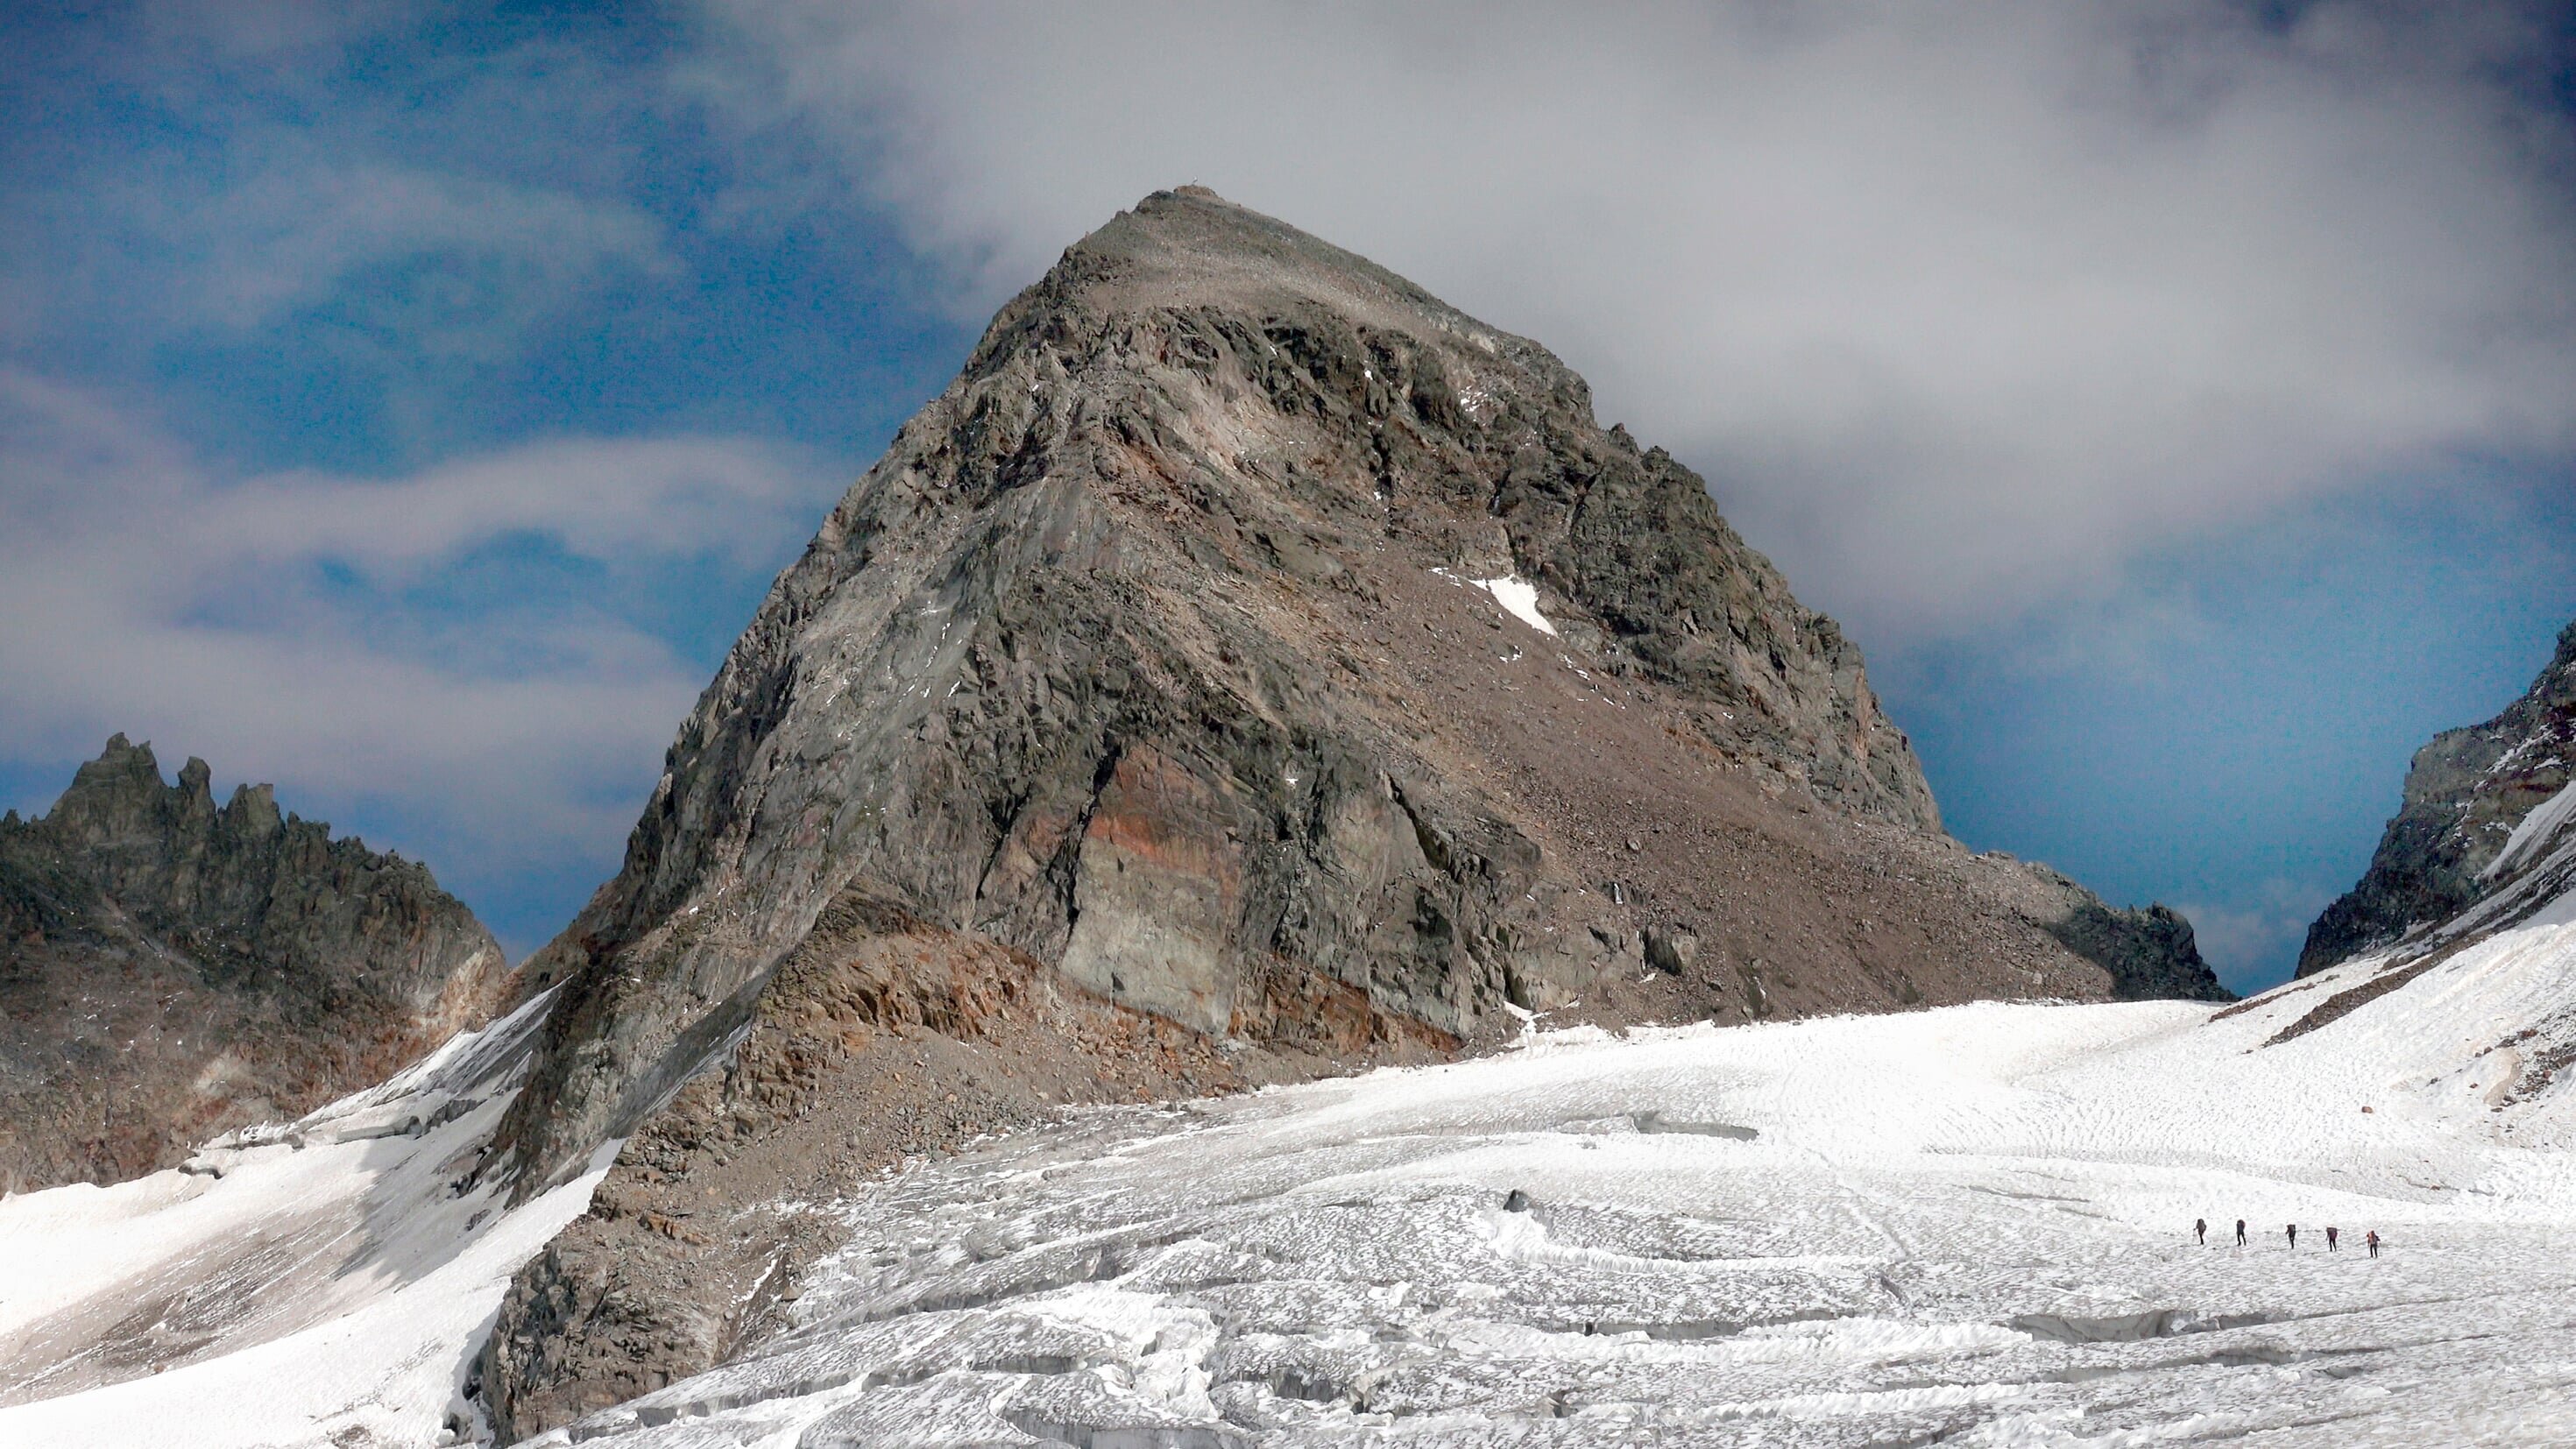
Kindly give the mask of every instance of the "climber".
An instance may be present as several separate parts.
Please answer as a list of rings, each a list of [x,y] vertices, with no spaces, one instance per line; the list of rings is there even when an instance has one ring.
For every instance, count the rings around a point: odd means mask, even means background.
[[[2247,1245],[2247,1226],[2245,1220],[2238,1219],[2235,1226],[2235,1236],[2236,1246],[2241,1248]]]
[[[2331,1251],[2339,1248],[2339,1230],[2336,1226],[2330,1225],[2325,1229],[2327,1241]]]
[[[2289,1248],[2295,1251],[2297,1232],[2297,1227],[2294,1222],[2287,1225],[2286,1234]]]
[[[2196,1219],[2194,1226],[2195,1236],[2200,1245],[2205,1247],[2207,1226],[2205,1219]]]
[[[2365,1241],[2370,1256],[2374,1258],[2378,1255],[2380,1244],[2380,1238],[2375,1230],[2370,1230],[2366,1235]]]

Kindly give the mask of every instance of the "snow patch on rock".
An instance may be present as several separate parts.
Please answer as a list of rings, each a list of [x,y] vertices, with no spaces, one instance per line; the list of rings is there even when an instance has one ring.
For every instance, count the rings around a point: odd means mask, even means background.
[[[1504,610],[1545,635],[1556,637],[1559,631],[1537,608],[1536,586],[1512,575],[1489,579],[1468,581],[1491,594]]]
[[[1534,629],[1550,637],[1561,637],[1557,628],[1538,608],[1536,585],[1509,574],[1487,579],[1472,578],[1453,573],[1448,568],[1433,568],[1431,572],[1450,581],[1454,585],[1470,586],[1486,592],[1508,613]]]
[[[2509,875],[2520,864],[2540,855],[2576,817],[2576,781],[2533,809],[2516,825],[2499,854],[2480,874],[2481,881]]]

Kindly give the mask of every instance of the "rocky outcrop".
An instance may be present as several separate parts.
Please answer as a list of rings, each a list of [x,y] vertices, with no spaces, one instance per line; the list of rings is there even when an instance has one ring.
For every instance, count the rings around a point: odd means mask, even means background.
[[[2461,913],[2495,883],[2488,872],[2523,819],[2567,787],[2576,768],[2576,622],[2560,634],[2554,656],[2527,692],[2486,723],[2441,733],[2415,754],[2405,781],[2402,800],[2361,880],[2312,924],[2296,972],[2302,977]]]
[[[779,1103],[844,1101],[841,1131],[882,1147],[884,1113],[907,1112],[920,1151],[951,1141],[947,1096],[1016,1101],[980,1061],[988,1026],[922,1024],[919,1052],[955,1071],[863,1097],[744,1076],[766,1049],[849,1072],[832,1033],[782,1017],[781,984],[839,972],[908,983],[887,1000],[946,1001],[959,962],[1009,963],[1067,1015],[1172,1034],[1255,1078],[1471,1046],[1519,1029],[1515,1012],[1616,1023],[1902,1007],[1998,996],[2109,997],[2132,928],[2118,915],[2065,934],[2085,894],[2059,877],[1949,840],[1906,738],[1877,707],[1858,650],[1728,527],[1696,474],[1593,418],[1586,385],[1541,347],[1469,319],[1380,267],[1193,188],[1156,195],[1086,239],[999,314],[952,385],[911,420],[782,577],[678,735],[617,876],[526,969],[562,989],[530,1078],[486,1164],[526,1195],[576,1172],[603,1140],[629,1138],[590,1218],[521,1275],[483,1364],[494,1413],[519,1431],[710,1363],[744,1332],[740,1275],[802,1249],[790,1229],[693,1246],[666,1233],[644,1269],[612,1250],[713,1160],[676,1152],[716,1122],[726,1156],[796,1162],[800,1194],[827,1196],[849,1158]],[[2157,916],[2140,959],[2190,947]],[[1053,1034],[1025,1038],[1036,1062],[1071,1049]]]
[[[491,935],[419,865],[330,835],[327,825],[280,814],[269,785],[242,786],[218,807],[205,762],[190,758],[174,786],[165,783],[150,748],[116,735],[41,820],[0,819],[0,1185],[18,1191],[69,1181],[114,1181],[178,1164],[195,1144],[239,1124],[292,1117],[378,1080],[461,1028],[479,1023],[512,997],[516,983]]]
[[[2221,985],[2198,951],[2194,931],[2186,918],[2160,903],[2144,908],[2112,909],[2080,887],[2072,894],[2066,916],[2049,924],[2050,932],[2071,950],[2100,966],[2111,976],[2113,998],[2126,1001],[2168,999],[2228,1002],[2236,998]]]
[[[2576,1065],[2576,1005],[2550,983],[2568,959],[2550,923],[2565,921],[2576,898],[2576,723],[2576,623],[2559,636],[2554,657],[2522,697],[2482,725],[2442,733],[2416,754],[2405,783],[2404,799],[2363,879],[2312,924],[2297,979],[2222,1014],[2262,1011],[2277,1025],[2262,1045],[2283,1046],[2331,1029],[2360,1012],[2381,1016],[2373,1031],[2387,1032],[2385,1000],[2413,1001],[2408,1011],[2442,1027],[2431,1035],[2460,1046],[2457,1066],[2420,1080],[2425,1095],[2465,1093],[2493,1114],[2501,1141],[2527,1133],[2554,1146],[2565,1141],[2564,1118],[2550,1115]]]

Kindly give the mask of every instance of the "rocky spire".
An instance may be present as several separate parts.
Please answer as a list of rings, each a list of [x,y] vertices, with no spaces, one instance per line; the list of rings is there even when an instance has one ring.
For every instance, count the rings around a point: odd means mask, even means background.
[[[191,757],[168,785],[151,748],[116,734],[41,820],[0,822],[0,1062],[0,1186],[26,1188],[76,1178],[106,1181],[169,1165],[206,1137],[247,1121],[293,1115],[377,1080],[460,1028],[477,1023],[514,995],[517,983],[492,936],[420,866],[331,835],[327,824],[280,816],[269,785],[241,786],[219,810],[205,761]]]

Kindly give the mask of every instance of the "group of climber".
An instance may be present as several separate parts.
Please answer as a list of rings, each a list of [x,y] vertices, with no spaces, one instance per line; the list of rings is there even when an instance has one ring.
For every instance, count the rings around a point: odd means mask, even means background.
[[[2235,1224],[2235,1244],[2239,1249],[2248,1245],[2248,1232],[2246,1220],[2238,1219]],[[2378,1255],[2381,1244],[2380,1236],[2374,1229],[2365,1234],[2365,1241],[2369,1255],[2374,1258]],[[2329,1250],[2340,1249],[2340,1229],[2329,1225],[2324,1229]],[[2299,1230],[2298,1225],[2294,1222],[2285,1226],[2285,1234],[2289,1248],[2295,1251]],[[2208,1227],[2205,1218],[2194,1222],[2195,1239],[2205,1247]]]

